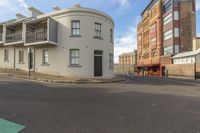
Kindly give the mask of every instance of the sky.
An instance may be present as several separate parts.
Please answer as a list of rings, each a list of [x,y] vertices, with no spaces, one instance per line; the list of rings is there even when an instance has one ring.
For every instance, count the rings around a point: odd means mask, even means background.
[[[114,59],[115,63],[117,63],[119,54],[125,53],[126,52],[130,52],[137,48],[137,25],[141,18],[140,14],[148,4],[149,4],[150,0],[0,0],[0,10],[1,8],[0,15],[0,22],[15,18],[15,13],[20,13],[26,15],[28,14],[28,9],[26,9],[30,6],[33,6],[45,13],[50,12],[52,11],[52,7],[57,6],[61,8],[67,8],[71,7],[75,4],[78,3],[82,6],[84,7],[93,8],[104,12],[111,16],[114,19],[115,23],[115,38]],[[200,36],[200,0],[196,0],[197,20],[197,35]]]

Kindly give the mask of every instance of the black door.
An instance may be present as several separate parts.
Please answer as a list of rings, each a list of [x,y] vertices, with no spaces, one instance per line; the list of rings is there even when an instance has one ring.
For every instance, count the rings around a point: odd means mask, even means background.
[[[102,76],[102,56],[94,56],[94,76]]]
[[[29,68],[32,69],[33,69],[33,54],[32,49],[30,49],[29,56]]]

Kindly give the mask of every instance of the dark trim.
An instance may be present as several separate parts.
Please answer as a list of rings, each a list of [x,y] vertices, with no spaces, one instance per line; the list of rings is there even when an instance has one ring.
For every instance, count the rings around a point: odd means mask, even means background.
[[[68,67],[74,68],[72,67],[76,68],[79,68],[83,66],[80,65],[69,65]]]
[[[101,37],[95,36],[92,38],[102,40],[104,39]]]
[[[50,64],[46,63],[47,64],[42,63],[44,64],[41,64],[41,66],[50,66]]]
[[[70,38],[81,38],[83,36],[79,35],[71,35]]]

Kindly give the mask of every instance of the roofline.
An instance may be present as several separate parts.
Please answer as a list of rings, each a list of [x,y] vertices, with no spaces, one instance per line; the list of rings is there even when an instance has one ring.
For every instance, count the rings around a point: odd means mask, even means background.
[[[146,7],[141,14],[142,17],[145,12],[153,2],[155,0],[151,0],[151,1]]]
[[[36,16],[36,19],[41,19],[50,17],[55,16],[61,14],[75,12],[80,12],[91,13],[102,16],[106,18],[111,21],[111,23],[115,26],[114,20],[113,20],[111,16],[110,16],[105,13],[95,9],[89,8],[80,7],[82,8],[77,8],[71,7],[73,8],[61,9],[63,10],[54,11],[40,15]],[[22,22],[26,20],[26,19],[30,19],[31,17],[27,18],[18,20],[13,19],[11,22],[7,21],[0,23],[1,26],[1,24],[4,25],[2,24],[8,25],[18,23],[22,21]]]

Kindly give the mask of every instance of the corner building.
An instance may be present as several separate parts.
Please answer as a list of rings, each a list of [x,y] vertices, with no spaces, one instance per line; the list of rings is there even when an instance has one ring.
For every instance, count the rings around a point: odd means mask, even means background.
[[[149,4],[141,14],[142,18],[141,22],[138,25],[138,34],[137,57],[137,66],[138,74],[143,75],[154,75],[159,76],[163,75],[165,68],[165,64],[171,64],[171,56],[183,52],[191,51],[193,43],[193,38],[196,37],[196,25],[195,0],[152,0]]]
[[[114,28],[114,22],[111,17],[104,13],[94,9],[84,8],[79,5],[75,5],[74,7],[67,9],[60,9],[57,7],[50,13],[45,14],[33,7],[29,7],[29,14],[28,18],[18,13],[16,19],[9,21],[0,24],[0,67],[2,68],[28,71],[30,66],[31,71],[48,74],[75,77],[94,77],[98,76],[105,77],[113,77],[113,68],[114,34],[113,36]]]

